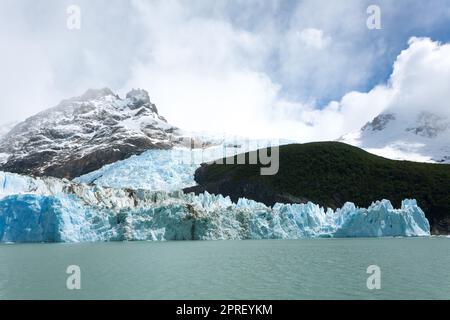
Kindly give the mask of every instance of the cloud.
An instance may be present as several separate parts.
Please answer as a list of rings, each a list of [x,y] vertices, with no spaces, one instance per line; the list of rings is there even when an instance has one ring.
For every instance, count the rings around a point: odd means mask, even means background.
[[[395,93],[395,97],[388,107],[394,111],[406,113],[415,113],[418,111],[429,111],[444,116],[450,117],[450,92],[449,88],[450,78],[450,43],[444,44],[432,40],[428,38],[420,38],[412,37],[409,42],[409,48],[405,50],[400,54],[395,63],[393,72],[390,80],[392,89]]]
[[[313,2],[300,3],[294,10],[294,14],[287,17],[289,24],[283,27],[276,23],[273,16],[260,16],[261,20],[269,23],[251,29],[231,20],[223,14],[217,16],[213,13],[203,14],[204,6],[196,7],[199,2],[188,8],[177,1],[158,2],[134,1],[137,22],[141,25],[143,32],[142,42],[147,44],[147,54],[142,61],[134,65],[129,80],[123,88],[140,87],[149,88],[152,98],[167,118],[175,124],[188,129],[215,130],[235,134],[259,136],[266,135],[280,135],[310,140],[317,131],[320,138],[330,137],[338,131],[329,126],[327,130],[314,130],[309,123],[320,123],[319,116],[327,114],[320,111],[317,101],[331,92],[339,92],[344,88],[353,87],[367,78],[367,72],[363,72],[364,68],[369,69],[372,55],[352,45],[355,32],[350,32],[352,26],[341,27],[339,34],[333,29],[338,23],[334,18],[347,10],[361,21],[357,34],[361,36],[367,30],[364,19],[365,11],[361,5],[347,5],[339,7],[328,6],[326,18],[313,20],[317,27],[307,27],[314,22],[310,19],[300,19],[318,8]],[[283,117],[287,105],[290,109],[290,117]],[[305,124],[298,120],[302,116],[310,119]],[[280,5],[274,5],[273,14],[280,10]],[[318,27],[327,28],[327,33]]]
[[[135,3],[141,16],[146,36],[143,41],[151,45],[145,58],[146,62],[135,65],[129,82],[123,88],[136,87],[149,88],[151,97],[171,122],[189,130],[211,130],[249,135],[264,130],[262,122],[266,120],[266,112],[275,100],[280,87],[271,81],[267,74],[258,71],[267,53],[263,38],[244,30],[236,29],[231,23],[207,17],[188,17],[189,11],[174,1],[164,5],[137,1]],[[154,19],[146,20],[150,15],[154,15]]]
[[[326,1],[243,0],[191,1],[187,4],[178,0],[152,1],[78,0],[82,15],[82,30],[73,32],[66,29],[67,7],[72,1],[45,2],[3,0],[0,5],[0,21],[5,27],[0,29],[3,48],[0,52],[0,99],[1,123],[23,118],[55,104],[61,99],[80,94],[90,87],[109,87],[123,95],[132,87],[146,88],[160,111],[170,122],[190,130],[212,130],[245,135],[291,137],[302,141],[334,139],[349,131],[357,129],[386,108],[435,108],[436,112],[444,110],[445,85],[448,81],[446,58],[447,46],[424,38],[412,39],[407,49],[407,39],[418,32],[429,34],[447,27],[448,15],[443,13],[448,6],[444,1],[436,0],[432,6],[425,1],[418,4],[381,1],[383,30],[371,31],[366,28],[366,9],[370,1],[351,0],[337,3]]]
[[[450,43],[443,44],[428,38],[413,38],[409,42],[409,47],[401,52],[394,63],[392,73],[386,84],[376,86],[367,93],[354,91],[346,94],[339,102],[332,102],[322,109],[313,107],[303,108],[304,112],[297,121],[310,124],[308,132],[307,140],[322,140],[333,139],[340,135],[360,129],[362,125],[382,112],[391,112],[399,114],[405,119],[417,116],[417,114],[424,111],[431,112],[440,116],[450,118],[450,92],[447,87],[450,82]],[[289,117],[292,112],[285,112]],[[302,109],[298,105],[295,110]]]
[[[447,71],[439,68],[445,59],[445,47],[428,39],[411,39],[408,47],[397,57],[393,67],[393,72],[386,84],[377,85],[367,92],[349,91],[338,101],[333,101],[322,107],[314,98],[291,99],[283,94],[284,81],[276,82],[273,76],[263,68],[271,55],[275,41],[271,39],[269,47],[260,34],[237,28],[228,21],[188,15],[184,7],[156,7],[145,2],[136,2],[143,19],[147,16],[146,11],[155,13],[155,17],[145,24],[148,38],[144,41],[152,45],[145,63],[136,65],[132,72],[130,81],[125,87],[150,87],[152,97],[172,122],[184,128],[226,132],[232,134],[285,137],[303,141],[335,139],[348,132],[357,130],[387,108],[394,108],[411,92],[421,92],[423,99],[429,100],[429,90],[437,90],[432,75]],[[315,28],[306,28],[295,32],[279,35],[286,59],[282,67],[300,82],[298,74],[317,66],[316,74],[306,74],[312,79],[324,70],[317,79],[316,89],[330,82],[339,82],[343,78],[352,78],[352,71],[344,70],[353,57],[340,53],[329,63],[335,53],[333,49],[334,39],[322,30]],[[427,61],[435,66],[420,65],[419,60],[408,57],[422,55],[422,62]],[[427,56],[436,55],[436,50],[443,52],[429,62]],[[407,74],[415,74],[415,88]],[[170,20],[170,27],[159,28],[166,20]],[[343,63],[335,70],[329,70],[336,64]],[[442,84],[449,83],[443,74]],[[378,67],[374,61],[369,69]],[[326,65],[325,69],[320,69],[319,63]],[[417,90],[419,85],[429,89]],[[301,52],[300,56],[295,57],[295,52]],[[411,100],[408,109],[414,107]],[[417,75],[417,70],[425,71]],[[178,2],[169,2],[177,6]],[[414,104],[421,100],[416,98]]]
[[[324,49],[329,43],[330,42],[330,38],[324,36],[323,30],[312,28],[307,28],[298,33],[299,38],[307,47],[311,47],[315,49]]]

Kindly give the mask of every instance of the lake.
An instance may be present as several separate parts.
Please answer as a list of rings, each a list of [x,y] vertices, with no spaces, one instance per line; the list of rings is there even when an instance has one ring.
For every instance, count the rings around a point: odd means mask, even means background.
[[[441,237],[425,238],[400,238],[285,240],[144,242],[90,243],[72,244],[0,244],[0,299],[450,299],[450,239]],[[69,265],[80,266],[81,290],[68,290],[65,282],[69,276],[66,272]],[[368,290],[366,282],[369,276],[367,269],[371,264],[379,267],[381,289]]]

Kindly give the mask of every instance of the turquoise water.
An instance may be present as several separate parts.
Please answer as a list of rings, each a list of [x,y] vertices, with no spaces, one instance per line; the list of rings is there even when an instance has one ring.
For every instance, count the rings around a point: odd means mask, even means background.
[[[384,239],[329,239],[282,241],[252,241],[144,242],[71,244],[22,244],[0,245],[0,299],[223,299],[450,299],[450,238],[418,238]],[[66,285],[66,268],[70,265],[78,265],[81,270],[81,290],[67,290]],[[378,265],[381,269],[381,290],[369,290],[365,284],[368,276],[366,272],[368,265]]]

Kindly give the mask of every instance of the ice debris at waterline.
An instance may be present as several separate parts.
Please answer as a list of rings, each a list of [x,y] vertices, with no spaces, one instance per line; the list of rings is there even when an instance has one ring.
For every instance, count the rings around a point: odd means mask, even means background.
[[[172,193],[125,189],[115,189],[77,184],[64,180],[45,178],[36,179],[8,173],[0,173],[0,241],[5,242],[73,242],[96,241],[149,240],[157,241],[168,240],[271,239],[295,239],[317,237],[370,237],[393,236],[430,236],[430,226],[423,212],[417,205],[416,200],[403,200],[401,209],[394,209],[388,200],[374,202],[368,209],[358,208],[351,202],[334,211],[330,209],[326,210],[312,203],[302,204],[277,204],[272,208],[251,200],[241,199],[235,204],[227,197],[205,193],[197,196],[193,194],[185,194],[180,191]]]

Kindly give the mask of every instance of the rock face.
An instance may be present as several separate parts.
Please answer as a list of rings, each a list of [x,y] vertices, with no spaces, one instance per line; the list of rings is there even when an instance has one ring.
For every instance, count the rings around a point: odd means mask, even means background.
[[[70,179],[98,169],[107,164],[122,160],[132,155],[141,153],[149,149],[168,149],[180,142],[179,130],[168,123],[163,117],[159,115],[155,105],[151,103],[148,93],[141,89],[129,91],[124,100],[107,88],[97,90],[89,90],[81,96],[62,101],[59,105],[44,111],[18,124],[0,140],[0,170],[37,176],[50,176]]]
[[[386,114],[381,114],[376,117],[370,122],[365,125],[361,130],[364,131],[382,131],[390,121],[394,121],[396,118],[394,114],[388,113]]]

